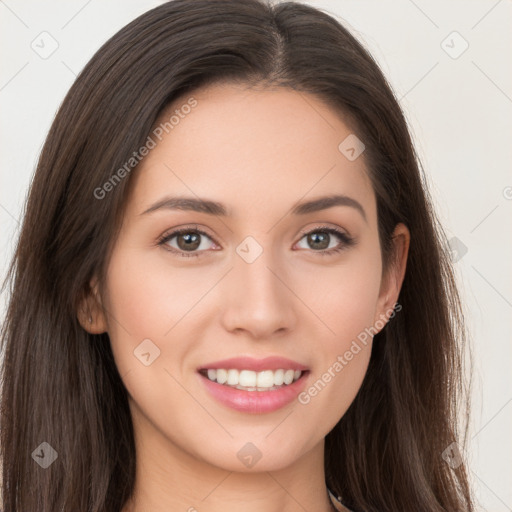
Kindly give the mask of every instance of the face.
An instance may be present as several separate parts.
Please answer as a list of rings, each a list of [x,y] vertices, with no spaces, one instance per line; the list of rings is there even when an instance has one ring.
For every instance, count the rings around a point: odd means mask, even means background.
[[[384,280],[377,226],[376,200],[365,166],[364,152],[356,158],[359,147],[353,138],[338,146],[353,133],[334,111],[314,96],[287,89],[250,89],[232,85],[215,85],[176,101],[160,120],[163,124],[175,115],[166,130],[156,127],[151,136],[155,144],[134,172],[131,193],[126,206],[122,229],[113,249],[101,298],[104,313],[95,316],[95,329],[108,331],[116,363],[128,392],[137,440],[158,440],[159,448],[231,471],[250,471],[249,456],[261,457],[255,467],[262,472],[287,466],[321,443],[352,403],[366,373],[371,351],[372,335],[382,328],[396,301],[401,278]],[[250,387],[281,386],[277,389],[254,391],[235,389],[236,384]],[[246,360],[215,364],[229,358],[250,358]],[[337,201],[317,201],[338,195]],[[287,359],[263,361],[274,356]],[[180,205],[175,199],[190,199]],[[289,385],[282,381],[299,378]]]

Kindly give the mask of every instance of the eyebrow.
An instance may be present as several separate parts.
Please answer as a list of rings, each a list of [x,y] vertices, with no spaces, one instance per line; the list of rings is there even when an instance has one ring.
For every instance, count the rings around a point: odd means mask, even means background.
[[[193,211],[218,216],[228,216],[228,209],[221,203],[206,199],[202,199],[191,197],[165,197],[152,205],[139,215],[148,214],[161,209],[172,210],[180,210]],[[367,223],[367,218],[366,213],[362,205],[354,199],[344,195],[330,195],[308,201],[299,203],[294,206],[291,213],[295,215],[304,215],[323,210],[337,206],[347,206],[356,209]]]

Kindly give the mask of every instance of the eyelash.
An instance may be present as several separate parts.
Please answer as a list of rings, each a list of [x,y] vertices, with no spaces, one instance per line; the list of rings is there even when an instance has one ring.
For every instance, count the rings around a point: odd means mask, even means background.
[[[323,256],[329,256],[340,252],[356,244],[356,240],[338,229],[326,226],[321,226],[311,230],[301,233],[301,237],[299,240],[310,234],[318,232],[333,234],[341,239],[341,243],[336,247],[328,250],[312,251]],[[181,234],[194,232],[207,237],[214,241],[212,237],[205,232],[197,228],[186,227],[175,230],[169,233],[166,233],[159,238],[157,242],[157,246],[163,246],[165,250],[167,250],[181,257],[199,257],[203,251],[192,252],[188,253],[183,251],[179,251],[173,248],[164,247],[172,238]]]

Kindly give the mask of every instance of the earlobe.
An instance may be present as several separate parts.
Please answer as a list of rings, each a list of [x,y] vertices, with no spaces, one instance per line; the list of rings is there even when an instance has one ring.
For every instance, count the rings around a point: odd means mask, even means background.
[[[395,308],[405,275],[410,242],[410,233],[407,227],[402,223],[396,225],[392,236],[393,252],[389,267],[383,274],[377,307],[375,321],[385,319],[386,324]]]

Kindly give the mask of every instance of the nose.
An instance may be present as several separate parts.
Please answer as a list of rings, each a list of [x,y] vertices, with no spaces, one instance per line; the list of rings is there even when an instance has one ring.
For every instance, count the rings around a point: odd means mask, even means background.
[[[295,329],[297,318],[297,313],[296,309],[298,301],[291,290],[286,273],[277,264],[270,251],[265,251],[251,264],[236,255],[234,267],[226,281],[224,291],[222,320],[225,329],[231,332],[244,331],[250,334],[255,339],[267,339],[273,335]]]

